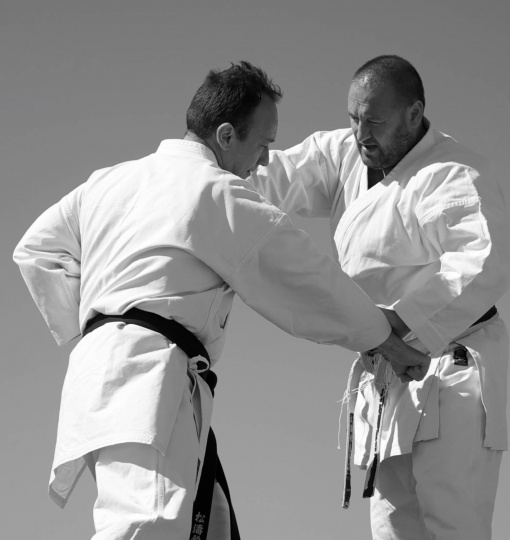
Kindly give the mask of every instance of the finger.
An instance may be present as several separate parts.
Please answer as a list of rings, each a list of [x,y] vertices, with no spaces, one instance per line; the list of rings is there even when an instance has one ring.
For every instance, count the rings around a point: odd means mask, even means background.
[[[407,383],[413,380],[407,373],[409,366],[405,366],[400,364],[392,363],[391,362],[391,366],[394,373],[397,378],[403,383]]]
[[[413,380],[420,381],[425,377],[427,373],[430,366],[430,361],[431,361],[430,357],[423,357],[422,361],[416,364],[410,361],[406,371],[413,379]]]
[[[403,383],[407,383],[413,380],[407,373],[403,373],[401,374],[396,374],[397,378]]]
[[[425,365],[421,364],[423,365],[409,367],[406,371],[406,373],[412,380],[419,381],[424,380],[422,379],[426,376],[428,369],[428,365]]]
[[[389,362],[393,371],[396,375],[399,375],[405,373],[409,366],[409,364],[402,364],[395,361],[395,360],[391,359]]]

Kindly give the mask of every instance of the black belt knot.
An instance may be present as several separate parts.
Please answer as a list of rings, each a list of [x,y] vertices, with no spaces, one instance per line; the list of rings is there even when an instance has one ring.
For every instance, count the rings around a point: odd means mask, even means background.
[[[194,503],[190,539],[200,538],[206,540],[211,511],[214,488],[216,482],[220,485],[227,500],[230,512],[230,520],[231,540],[241,540],[227,482],[217,451],[216,439],[211,427],[208,436],[201,477]],[[184,351],[190,359],[200,355],[210,363],[210,357],[204,346],[195,335],[175,320],[167,319],[156,314],[133,307],[122,315],[107,315],[99,313],[88,321],[83,332],[83,336],[109,322],[117,321],[144,327],[161,334]],[[214,396],[214,390],[217,380],[216,374],[209,369],[198,374],[206,381]]]

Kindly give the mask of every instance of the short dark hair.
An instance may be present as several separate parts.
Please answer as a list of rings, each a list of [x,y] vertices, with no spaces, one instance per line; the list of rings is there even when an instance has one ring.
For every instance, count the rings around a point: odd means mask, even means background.
[[[187,111],[186,117],[187,129],[202,139],[209,137],[220,124],[227,122],[235,128],[238,139],[244,140],[248,133],[252,114],[261,101],[263,94],[267,95],[273,102],[277,103],[283,95],[279,86],[275,85],[265,72],[246,61],[242,61],[238,64],[232,63],[230,68],[222,71],[211,70],[194,96]]]
[[[361,82],[370,86],[391,83],[399,98],[405,106],[411,105],[419,99],[425,107],[425,99],[423,83],[419,74],[412,64],[408,61],[396,55],[382,55],[368,61],[356,71],[351,82]]]

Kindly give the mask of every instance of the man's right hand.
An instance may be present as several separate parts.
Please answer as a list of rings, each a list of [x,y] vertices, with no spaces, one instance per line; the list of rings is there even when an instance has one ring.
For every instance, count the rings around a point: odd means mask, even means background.
[[[369,352],[382,354],[387,361],[389,361],[397,377],[403,382],[408,382],[412,380],[420,381],[425,377],[430,365],[430,357],[404,343],[393,331],[386,341],[385,341]]]

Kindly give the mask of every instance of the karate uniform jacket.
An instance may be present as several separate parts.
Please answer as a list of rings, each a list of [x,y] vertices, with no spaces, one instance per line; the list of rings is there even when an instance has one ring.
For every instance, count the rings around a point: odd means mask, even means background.
[[[268,166],[259,168],[250,178],[257,190],[282,210],[310,217],[329,217],[335,253],[344,271],[381,307],[394,309],[434,358],[426,379],[404,385],[395,379],[389,394],[385,412],[380,445],[381,458],[410,452],[414,441],[437,438],[439,426],[437,370],[441,355],[451,341],[468,328],[502,297],[508,286],[509,252],[509,227],[499,188],[491,174],[485,159],[459,144],[452,138],[433,129],[426,119],[427,133],[380,183],[368,189],[367,168],[361,160],[352,131],[348,129],[314,133],[302,143],[285,151],[271,151]],[[472,355],[480,371],[483,402],[487,415],[484,445],[494,449],[507,449],[506,402],[508,339],[504,323],[499,319],[460,341]],[[375,403],[366,403],[358,397],[358,413],[365,407],[365,421],[357,426],[355,462],[363,466],[367,463],[373,428]]]
[[[339,345],[354,350],[366,350],[381,344],[391,332],[387,320],[365,293],[342,272],[337,262],[316,250],[307,234],[292,226],[288,216],[262,198],[250,183],[219,168],[213,153],[202,144],[181,140],[165,140],[154,154],[99,171],[37,219],[16,247],[14,257],[34,299],[59,345],[80,335],[89,319],[97,313],[121,314],[134,306],[176,320],[196,335],[207,348],[213,366],[220,357],[234,294],[238,294],[248,305],[288,333],[320,343]],[[85,465],[82,456],[100,447],[126,442],[147,443],[165,453],[187,380],[187,358],[183,352],[159,334],[136,325],[112,322],[93,331],[80,341],[71,354],[62,395],[55,455],[50,482],[50,496],[63,507]],[[203,407],[202,432],[207,433],[211,413],[210,398]]]

